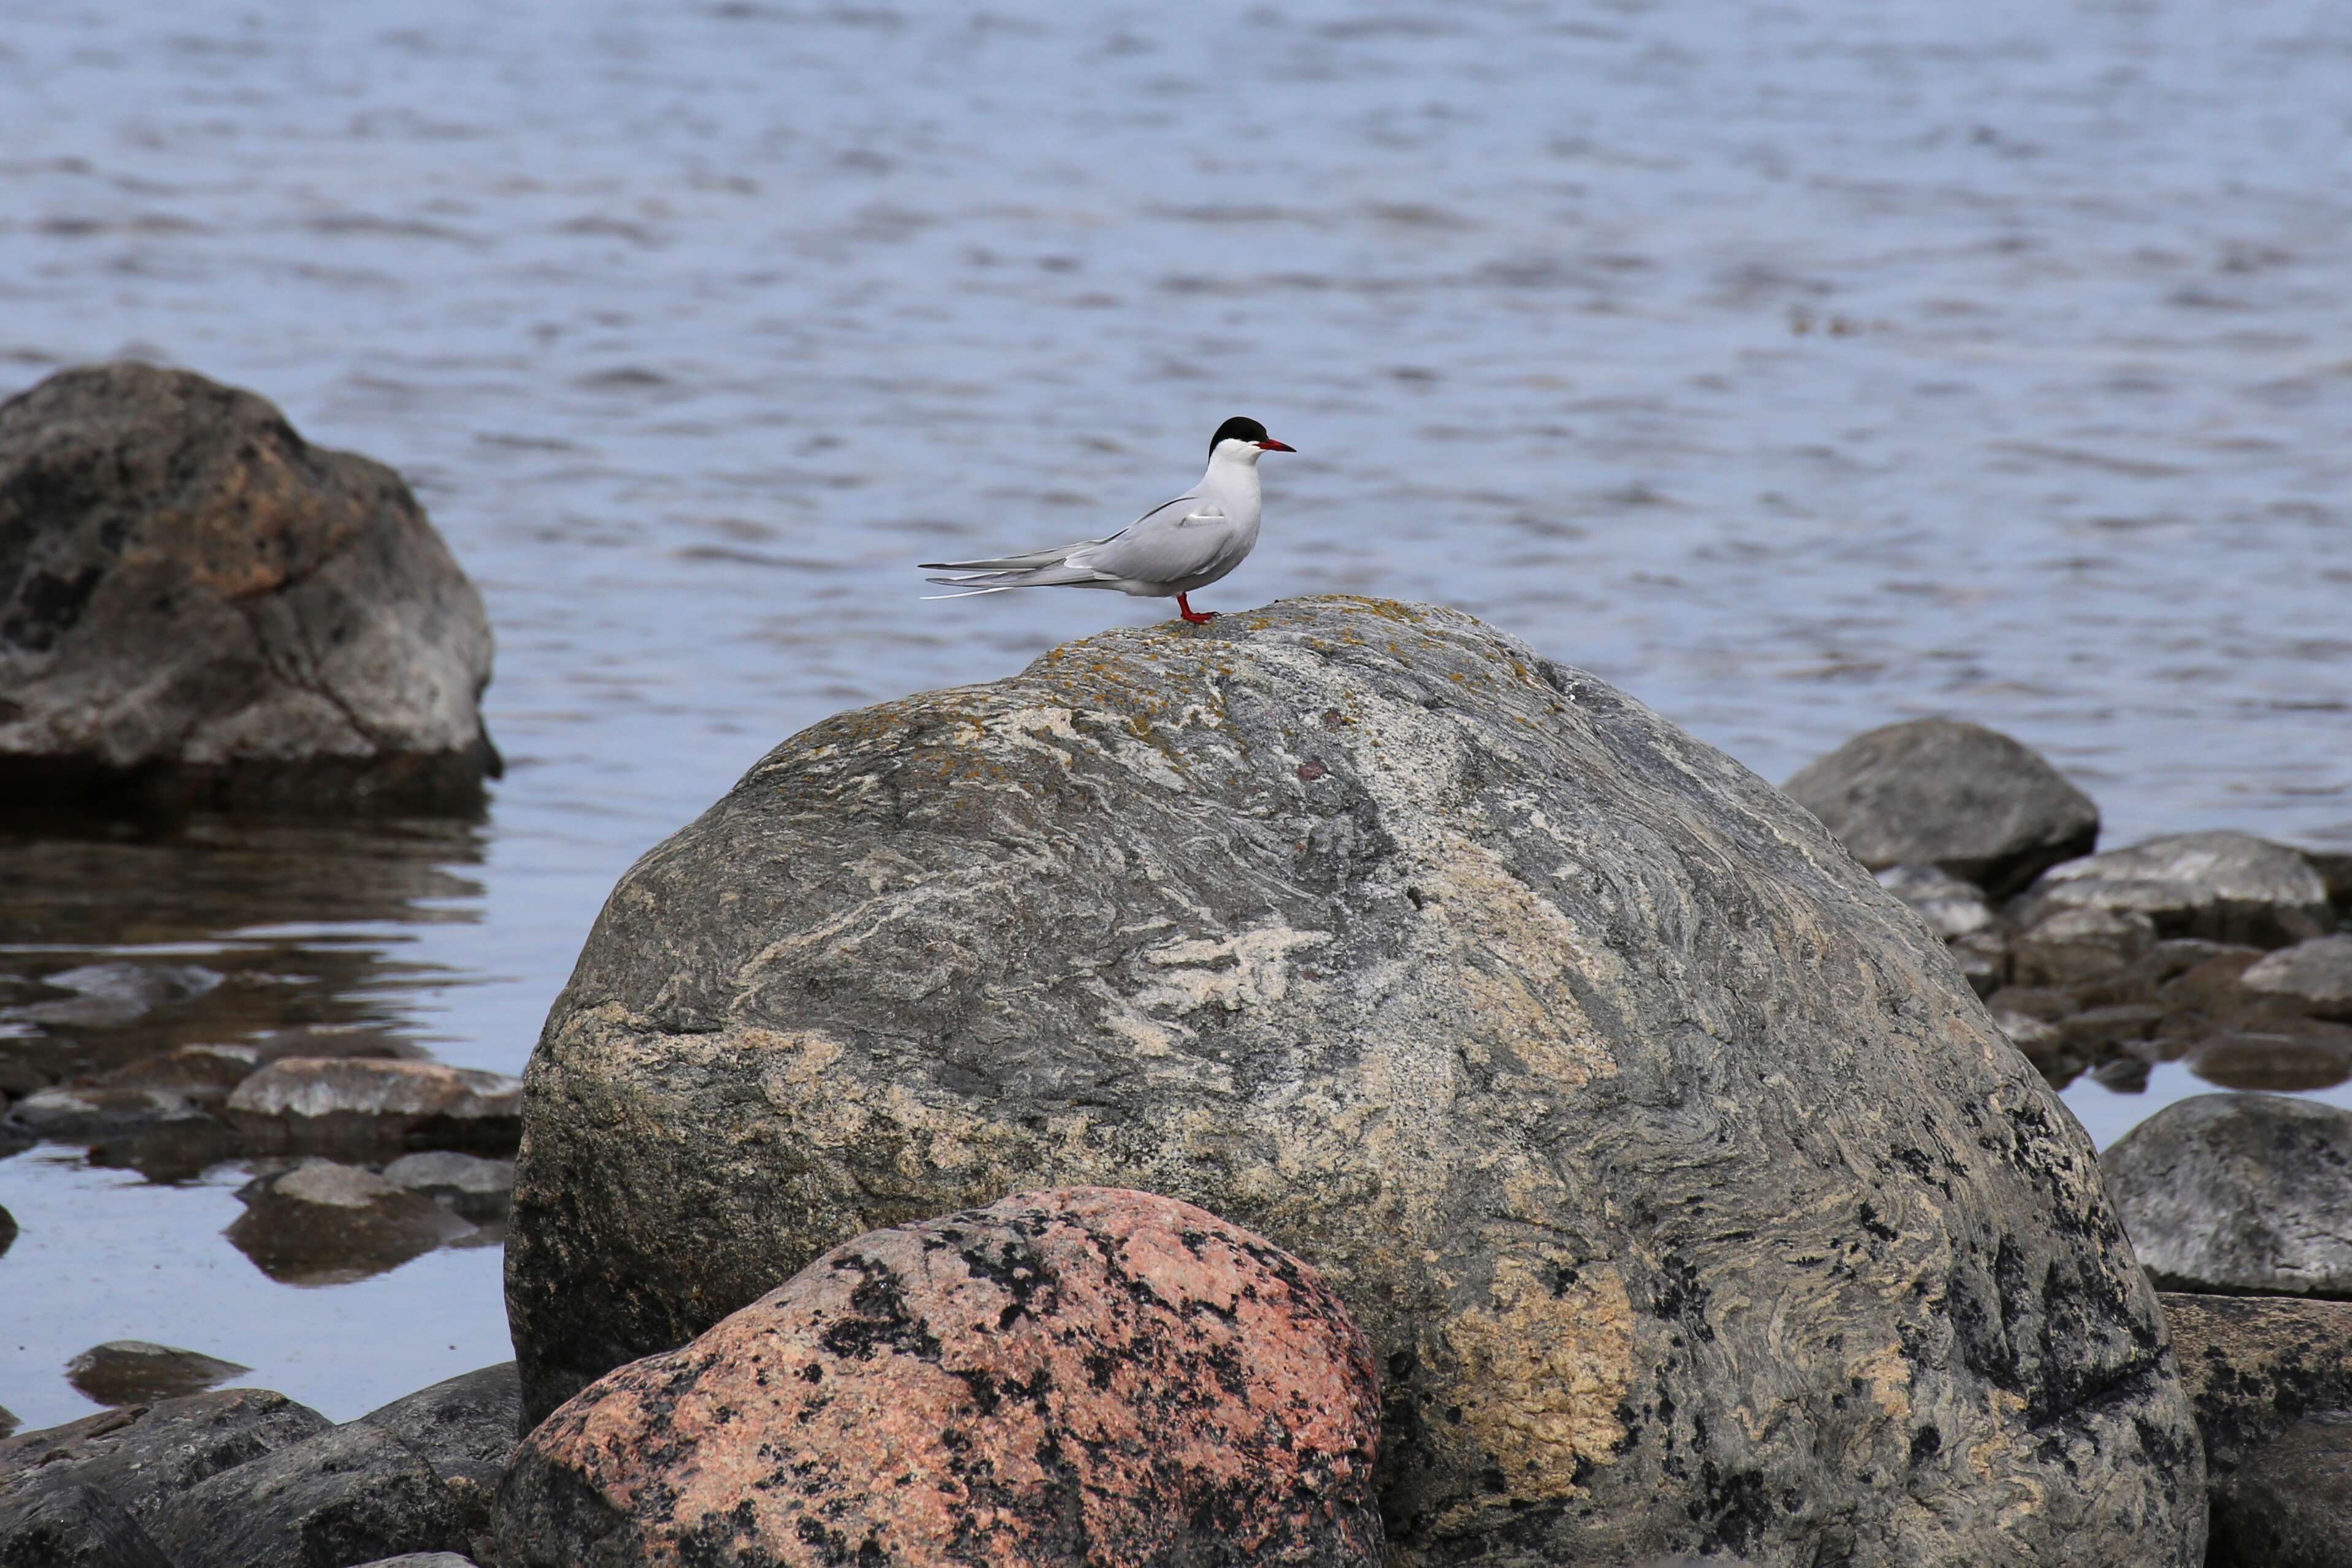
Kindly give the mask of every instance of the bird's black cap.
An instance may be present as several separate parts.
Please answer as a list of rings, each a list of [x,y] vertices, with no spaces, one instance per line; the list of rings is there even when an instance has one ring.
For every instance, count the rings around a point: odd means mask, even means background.
[[[1239,439],[1259,443],[1268,438],[1268,432],[1265,426],[1256,420],[1244,416],[1234,416],[1226,419],[1217,429],[1212,438],[1211,452],[1213,456],[1218,444],[1228,439]]]

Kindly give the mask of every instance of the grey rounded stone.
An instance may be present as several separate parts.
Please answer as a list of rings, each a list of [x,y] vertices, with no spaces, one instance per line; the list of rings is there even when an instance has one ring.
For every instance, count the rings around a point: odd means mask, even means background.
[[[252,1369],[189,1350],[142,1341],[127,1340],[101,1343],[73,1357],[66,1368],[67,1381],[88,1398],[103,1405],[126,1405],[194,1394]]]
[[[2208,1568],[2352,1568],[2352,1411],[2336,1411],[2299,1421],[2250,1458],[2215,1497]]]
[[[2095,845],[2100,820],[2095,804],[2040,755],[2007,735],[1970,722],[1937,718],[1892,724],[1860,735],[1791,776],[1782,787],[1869,868],[1927,863],[2000,896],[2021,888],[2049,865],[2088,853]]]
[[[392,1434],[426,1459],[452,1492],[467,1535],[488,1531],[490,1506],[520,1430],[520,1392],[515,1363],[509,1361],[454,1377],[394,1401],[361,1417],[361,1421]]]
[[[2249,967],[2241,977],[2241,984],[2250,992],[2290,1001],[2317,1018],[2352,1021],[2352,933],[2315,938],[2271,954]]]
[[[274,1061],[238,1084],[225,1104],[225,1117],[254,1148],[268,1151],[353,1152],[424,1145],[511,1149],[520,1135],[521,1082],[509,1076],[481,1069],[457,1068],[437,1062],[354,1058],[289,1058]]]
[[[2352,1296],[2352,1111],[2273,1093],[2198,1095],[2166,1107],[2136,1127],[2104,1154],[2109,1186],[2143,1264],[2158,1281],[2170,1289],[2267,1292],[2328,1297]]]
[[[473,809],[497,762],[477,705],[489,676],[493,641],[480,599],[396,473],[367,458],[310,447],[267,401],[184,371],[118,363],[66,370],[0,405],[0,795],[77,808],[102,800],[173,808],[209,805]]]
[[[2156,923],[2139,911],[2096,907],[2054,908],[2013,936],[2008,944],[2012,975],[2017,984],[2045,987],[2078,986],[2116,974],[2153,952],[2158,941]]]
[[[426,1461],[391,1434],[360,1422],[334,1428],[209,1478],[161,1507],[150,1530],[179,1568],[334,1568],[396,1553],[437,1551],[461,1545],[458,1506]]]
[[[2352,1303],[2285,1297],[2242,1297],[2168,1292],[2161,1296],[2174,1352],[2194,1406],[2212,1482],[2218,1489],[2254,1453],[2306,1415],[2352,1407]]]
[[[1938,938],[1949,942],[1988,930],[1995,924],[1995,918],[1981,888],[1933,866],[1900,865],[1879,871],[1877,880],[1920,916]]]
[[[512,1161],[480,1157],[452,1151],[432,1151],[408,1154],[385,1165],[383,1175],[387,1182],[441,1202],[469,1219],[485,1223],[504,1219],[509,1208],[516,1173]]]
[[[2334,921],[2322,879],[2299,852],[2241,832],[2212,831],[2163,837],[2066,863],[2045,873],[2028,891],[2021,921],[2030,924],[2060,910],[2093,908],[2147,916],[2164,937],[2200,937],[2221,942],[2274,947],[2324,934]]]
[[[0,1484],[0,1568],[179,1568],[120,1504],[95,1489],[64,1478],[35,1474]]]
[[[385,1271],[436,1247],[471,1238],[476,1227],[438,1204],[364,1170],[319,1160],[280,1175],[258,1179],[238,1194],[248,1207],[226,1231],[228,1239],[266,1274],[283,1282],[310,1285],[347,1282]]]
[[[844,713],[787,741],[615,888],[530,1067],[507,1283],[529,1420],[616,1364],[683,1343],[852,1236],[1052,1184],[1136,1187],[1195,1203],[1310,1260],[1350,1306],[1385,1366],[1384,1514],[1407,1562],[1619,1563],[1673,1552],[1806,1561],[1833,1534],[1859,1563],[2193,1563],[2202,1549],[2202,1463],[2147,1287],[2108,1205],[2090,1142],[1971,995],[1942,945],[1786,796],[1615,691],[1453,611],[1332,597],[1096,637],[1053,651],[1018,677]]]
[[[330,1429],[326,1417],[272,1391],[239,1387],[111,1410],[54,1427],[22,1433],[0,1442],[0,1489],[34,1472],[90,1486],[118,1502],[143,1523],[152,1525],[166,1502],[210,1477]]]

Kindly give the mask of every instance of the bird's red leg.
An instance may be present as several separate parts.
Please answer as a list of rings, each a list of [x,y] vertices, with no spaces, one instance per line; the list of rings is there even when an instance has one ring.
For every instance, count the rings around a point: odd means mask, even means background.
[[[1186,595],[1180,593],[1176,597],[1181,618],[1189,623],[1197,625],[1205,624],[1216,617],[1218,612],[1196,612],[1190,606]]]

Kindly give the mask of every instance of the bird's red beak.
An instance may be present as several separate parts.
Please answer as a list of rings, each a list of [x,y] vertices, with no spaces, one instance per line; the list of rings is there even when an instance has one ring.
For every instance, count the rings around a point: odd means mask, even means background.
[[[1296,448],[1285,443],[1270,438],[1255,443],[1261,450],[1296,453]]]

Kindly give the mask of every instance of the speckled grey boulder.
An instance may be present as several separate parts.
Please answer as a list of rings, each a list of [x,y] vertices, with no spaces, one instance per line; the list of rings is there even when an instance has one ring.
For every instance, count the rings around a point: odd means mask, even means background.
[[[2334,923],[2325,883],[2306,859],[2295,850],[2237,831],[2210,831],[2161,837],[2054,867],[2029,888],[2018,918],[2029,925],[2065,910],[2093,910],[2145,915],[2163,937],[2201,937],[2220,942],[2274,947],[2324,934]]]
[[[1973,723],[1935,717],[1885,726],[1855,737],[1791,776],[1783,786],[1864,863],[1875,870],[1906,864],[1930,864],[2002,897],[2052,864],[2088,853],[2095,845],[2100,818],[2095,803],[2039,754],[2006,734]]]
[[[2352,1298],[2352,1110],[2267,1092],[2200,1095],[2168,1105],[2134,1128],[2103,1155],[2111,1191],[2145,1267],[2168,1289]]]
[[[264,399],[183,371],[116,363],[66,370],[0,405],[0,800],[79,805],[100,796],[160,806],[466,808],[479,803],[482,778],[499,766],[477,706],[490,672],[492,639],[481,601],[396,473],[364,458],[310,447]]]
[[[508,1292],[530,1420],[615,1364],[684,1343],[850,1237],[1044,1185],[1100,1184],[1167,1193],[1263,1234],[1320,1268],[1368,1332],[1384,1369],[1383,1504],[1397,1563],[1623,1563],[1681,1552],[1769,1563],[2194,1564],[2203,1545],[2202,1462],[2149,1289],[2108,1206],[2090,1142],[1969,993],[1941,943],[1787,797],[1606,686],[1453,611],[1331,597],[1107,634],[1055,649],[1017,677],[841,714],[787,741],[616,888],[551,1016],[528,1075]]]

